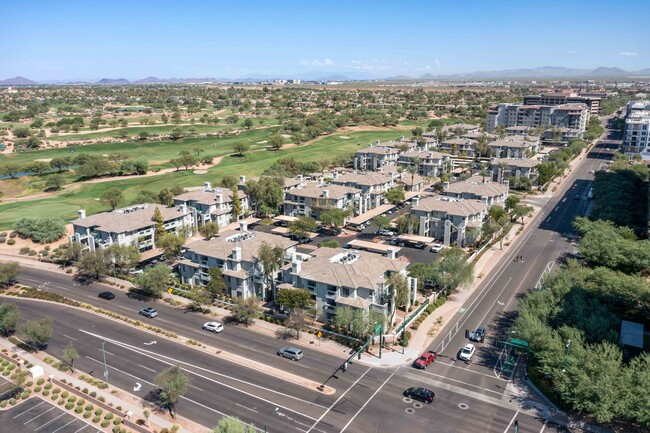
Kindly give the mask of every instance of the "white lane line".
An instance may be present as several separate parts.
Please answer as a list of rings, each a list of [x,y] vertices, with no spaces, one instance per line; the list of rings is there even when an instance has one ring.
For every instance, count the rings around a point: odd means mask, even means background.
[[[72,423],[76,421],[77,421],[77,419],[73,417],[73,419],[69,422],[56,430],[50,433],[55,433]]]
[[[36,419],[45,414],[54,409],[54,407],[51,407],[51,408],[31,419],[24,423],[24,425],[25,425],[30,422]]]
[[[104,350],[103,351],[100,347],[98,350],[103,353],[105,353],[112,356],[114,356],[116,355],[108,351]]]
[[[20,416],[43,404],[45,403],[45,401],[41,401],[41,402],[34,406],[24,411],[13,417],[15,419]]]
[[[246,406],[242,405],[238,403],[235,403],[237,407],[238,406],[242,408],[246,409],[255,413],[260,413],[257,410],[250,408]]]
[[[436,364],[440,363],[441,364],[445,366],[456,368],[464,371],[483,376],[493,379],[497,379],[501,381],[505,382],[509,381],[507,379],[497,378],[492,375],[473,370],[463,367],[457,365],[456,366],[454,362],[436,361]],[[429,373],[432,374],[434,373]]]
[[[77,341],[77,339],[72,337],[65,334],[63,334],[63,336],[71,340],[76,341]]]
[[[205,390],[197,387],[193,385],[188,385],[191,387],[200,391],[205,392]]]
[[[546,427],[548,421],[546,420],[545,420],[539,433],[543,433]]]
[[[519,413],[519,410],[517,410],[508,424],[505,430],[504,429],[504,433],[508,433],[510,430],[510,428],[516,418]]]
[[[87,425],[82,426],[81,428],[74,432],[74,433],[78,433],[79,432],[87,427]]]
[[[347,428],[354,420],[363,410],[368,404],[393,376],[396,374],[397,370],[396,371],[392,373],[372,395],[362,406],[343,428],[339,433],[343,433]]]
[[[441,378],[445,380],[454,381],[452,382],[457,382],[464,385],[474,387],[485,391],[494,393],[498,395],[502,395],[502,393],[497,391],[492,390],[476,385],[448,377],[445,376],[432,373],[424,372],[425,374]],[[485,376],[492,377],[488,375],[487,375]]]
[[[119,347],[132,351],[167,365],[183,365],[240,383],[269,392],[304,403],[310,406],[327,409],[325,406],[309,401],[272,389],[220,373],[182,361],[151,351],[141,348],[133,346],[87,331],[79,329],[80,332],[90,335],[118,346]],[[203,376],[189,369],[185,368],[187,372],[223,386],[276,405],[278,405],[260,397],[214,379]],[[292,412],[300,413],[290,409],[286,409]]]
[[[373,368],[369,367],[347,390],[321,415],[316,421],[305,433],[308,433],[313,430],[316,425],[329,413],[332,408],[336,406],[343,397],[355,386],[356,386],[359,381]]]
[[[46,426],[50,424],[56,420],[68,414],[64,412],[65,413],[62,413],[58,416],[53,419],[42,425],[33,431],[35,431],[35,432]]]
[[[138,366],[149,371],[156,373],[156,370],[149,368],[140,364],[138,364]]]

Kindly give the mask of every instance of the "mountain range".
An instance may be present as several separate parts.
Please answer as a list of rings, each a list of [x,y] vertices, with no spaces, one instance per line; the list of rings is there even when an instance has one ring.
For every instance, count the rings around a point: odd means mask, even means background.
[[[378,80],[401,81],[424,80],[487,80],[510,79],[581,79],[644,77],[650,77],[650,68],[634,71],[628,71],[615,67],[599,67],[593,70],[561,67],[544,66],[535,68],[488,71],[441,75],[426,74],[418,76],[401,75],[383,78],[374,77],[367,73],[357,72],[329,72],[315,71],[296,74],[288,74],[284,77],[309,81],[355,81]],[[83,80],[74,82],[52,81],[39,83],[20,76],[0,81],[0,86],[22,86],[44,84],[89,84],[112,85],[143,84],[175,84],[253,82],[268,81],[282,78],[269,75],[252,75],[247,77],[233,79],[208,77],[200,78],[160,78],[152,76],[137,80],[105,78],[95,81],[87,81]]]

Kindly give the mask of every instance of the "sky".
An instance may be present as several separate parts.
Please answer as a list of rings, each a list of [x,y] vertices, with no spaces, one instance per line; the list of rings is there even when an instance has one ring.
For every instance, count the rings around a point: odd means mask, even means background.
[[[630,71],[650,68],[650,0],[609,1],[595,0],[466,0],[444,1],[375,0],[235,1],[180,0],[42,1],[5,1],[0,9],[3,19],[0,28],[0,79],[21,76],[38,81],[114,78],[138,79],[150,76],[163,78],[182,77],[244,78],[249,77],[294,78],[312,72],[327,74],[348,74],[352,77],[381,78],[399,75],[415,76],[552,66],[592,69],[600,66],[617,67]]]

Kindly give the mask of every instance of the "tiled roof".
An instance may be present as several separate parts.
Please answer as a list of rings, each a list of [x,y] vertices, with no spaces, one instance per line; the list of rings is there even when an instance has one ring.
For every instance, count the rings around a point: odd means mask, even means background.
[[[362,192],[358,189],[339,185],[330,184],[322,185],[322,186],[317,183],[309,183],[303,187],[296,188],[289,191],[286,193],[300,197],[313,198],[324,198],[323,193],[324,190],[328,190],[330,199],[342,199],[348,194],[356,194]]]
[[[208,205],[213,205],[217,204],[216,198],[217,194],[222,196],[223,203],[227,203],[232,201],[233,191],[226,188],[214,188],[207,191],[204,189],[199,189],[192,191],[185,192],[173,198],[174,200],[185,201],[194,201],[201,204]],[[246,198],[246,194],[242,191],[237,191],[238,195],[240,199]]]
[[[444,190],[447,192],[458,194],[466,193],[481,197],[492,197],[505,194],[508,192],[508,187],[502,184],[491,182],[483,182],[482,177],[478,176],[465,181],[456,182],[450,183],[449,187]]]
[[[380,185],[392,182],[392,177],[383,173],[375,172],[363,172],[359,173],[350,173],[339,175],[330,181],[334,184],[339,184],[354,183],[358,185],[371,186]]]
[[[431,212],[435,211],[458,216],[466,217],[482,213],[487,210],[487,205],[479,200],[444,200],[439,196],[426,198],[420,200],[418,205],[412,208],[413,211]]]
[[[137,231],[157,224],[152,219],[155,209],[158,208],[165,222],[174,220],[188,214],[189,211],[182,212],[176,207],[169,207],[159,204],[155,204],[147,203],[145,204],[135,205],[119,209],[109,212],[105,212],[89,216],[85,218],[72,221],[73,225],[84,227],[95,227],[102,231],[112,233],[119,233]]]
[[[213,238],[209,240],[200,240],[186,246],[187,250],[206,256],[224,260],[231,256],[233,248],[240,247],[243,261],[254,262],[261,244],[265,242],[273,246],[279,245],[285,250],[293,246],[297,245],[297,242],[284,237],[262,232],[252,232],[254,236],[238,242],[232,242],[227,240],[227,238],[242,234],[237,230],[230,230],[219,234],[218,238]]]

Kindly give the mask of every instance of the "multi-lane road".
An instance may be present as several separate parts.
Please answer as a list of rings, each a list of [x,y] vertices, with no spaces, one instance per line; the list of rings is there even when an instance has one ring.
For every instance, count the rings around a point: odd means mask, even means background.
[[[527,221],[528,229],[512,243],[507,253],[435,339],[430,348],[440,354],[436,362],[423,372],[409,367],[381,368],[355,363],[329,383],[338,391],[333,395],[325,395],[242,365],[235,364],[185,345],[163,339],[124,324],[63,306],[17,299],[24,317],[35,318],[50,315],[54,320],[54,335],[47,351],[62,359],[62,348],[71,340],[82,355],[76,367],[101,378],[106,367],[110,384],[144,397],[154,389],[153,377],[165,367],[178,364],[191,375],[191,388],[179,406],[179,413],[210,428],[224,414],[233,415],[262,429],[266,423],[269,431],[338,432],[384,432],[421,431],[484,433],[513,431],[514,421],[519,421],[519,432],[555,431],[542,418],[520,411],[518,403],[506,389],[511,374],[500,369],[501,349],[487,343],[479,344],[471,363],[459,361],[456,354],[466,342],[464,331],[482,325],[487,327],[489,336],[504,339],[511,337],[510,326],[516,314],[518,296],[536,285],[545,270],[557,267],[564,256],[575,252],[575,247],[561,235],[570,229],[574,216],[587,213],[592,202],[586,197],[594,173],[611,154],[616,142],[598,143],[562,182],[553,196],[532,196],[533,204],[542,209],[536,217]],[[282,341],[233,325],[217,336],[200,330],[206,317],[158,303],[160,315],[153,323],[184,336],[317,381],[327,378],[342,363],[340,358],[305,348],[304,360],[293,362],[274,356]],[[66,275],[25,267],[18,278],[20,283],[44,288],[84,302],[109,308],[127,317],[138,318],[137,310],[146,304],[121,293],[111,302],[97,299],[97,293],[106,289],[100,285],[78,286]],[[401,393],[410,386],[425,386],[435,390],[437,398],[432,405],[424,405],[404,398]],[[524,256],[524,262],[513,262],[514,256]]]

